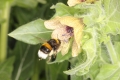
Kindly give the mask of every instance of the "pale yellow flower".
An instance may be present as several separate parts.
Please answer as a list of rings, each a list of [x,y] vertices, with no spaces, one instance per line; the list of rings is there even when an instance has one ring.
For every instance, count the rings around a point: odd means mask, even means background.
[[[68,0],[67,3],[69,6],[74,6],[83,2],[92,3],[93,3],[97,0]]]
[[[69,6],[76,6],[74,5],[79,4],[83,1],[86,1],[84,0],[80,1],[82,0],[68,0],[67,3]]]
[[[72,49],[72,56],[75,57],[81,52],[81,41],[83,30],[84,25],[82,21],[82,19],[69,16],[65,16],[63,17],[57,17],[53,19],[45,21],[44,24],[47,29],[52,29],[53,31],[51,37],[56,39],[56,38],[61,40],[61,45],[60,50],[63,56],[64,55],[69,52],[70,46]],[[73,43],[71,44],[70,40],[71,38],[73,39]]]

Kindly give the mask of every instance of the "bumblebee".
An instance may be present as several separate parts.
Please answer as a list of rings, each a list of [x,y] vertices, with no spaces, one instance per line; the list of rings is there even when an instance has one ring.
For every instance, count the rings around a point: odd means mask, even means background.
[[[55,53],[57,53],[57,51],[60,46],[61,42],[59,39],[51,39],[41,45],[41,46],[38,52],[38,56],[40,59],[46,59],[47,57],[50,57],[49,59],[51,59],[52,61],[55,60],[56,57],[56,54]],[[52,59],[51,58],[52,58]]]

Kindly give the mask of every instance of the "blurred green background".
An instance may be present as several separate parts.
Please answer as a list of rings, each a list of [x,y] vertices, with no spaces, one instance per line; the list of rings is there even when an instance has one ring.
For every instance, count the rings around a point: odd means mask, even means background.
[[[10,37],[8,37],[8,33],[9,33],[14,30],[20,26],[25,24],[31,21],[35,20],[39,18],[44,19],[44,20],[49,19],[54,15],[55,11],[54,9],[50,9],[51,6],[59,2],[66,4],[67,0],[0,0],[0,80],[70,80],[70,77],[63,73],[63,71],[68,69],[69,67],[67,60],[61,63],[50,64],[48,65],[45,60],[43,60],[39,61],[38,59],[37,52],[40,46],[41,45],[30,45],[16,40]]]

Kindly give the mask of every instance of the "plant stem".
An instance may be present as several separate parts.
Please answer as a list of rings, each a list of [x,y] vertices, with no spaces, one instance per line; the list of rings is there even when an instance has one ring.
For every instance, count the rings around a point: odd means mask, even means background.
[[[114,64],[118,62],[117,53],[116,53],[113,45],[111,41],[111,39],[105,44],[106,46],[108,51],[112,64]]]
[[[5,5],[5,7],[3,11],[4,11],[3,14],[3,19],[5,19],[5,21],[2,25],[1,23],[1,32],[0,30],[1,34],[1,37],[0,40],[1,38],[0,42],[1,40],[0,47],[0,62],[2,62],[6,59],[7,49],[7,35],[9,26],[9,22],[10,8],[10,2],[6,2]]]

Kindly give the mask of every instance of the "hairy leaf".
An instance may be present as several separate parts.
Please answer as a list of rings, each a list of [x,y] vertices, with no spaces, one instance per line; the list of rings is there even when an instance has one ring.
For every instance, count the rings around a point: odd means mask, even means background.
[[[55,16],[54,14],[54,18],[56,16],[74,16],[76,12],[77,14],[78,10],[72,7],[69,7],[62,3],[59,3],[54,6],[54,7],[56,11]]]
[[[44,21],[40,19],[33,21],[22,26],[18,28],[9,34],[9,36],[10,36],[16,39],[24,42],[30,44],[37,44],[41,42],[43,42],[48,39],[50,39],[50,37],[51,31],[45,28],[44,23]]]
[[[120,7],[119,9],[120,5],[120,1],[118,0],[113,0],[115,1],[111,0],[103,0],[104,10],[105,8],[106,17],[104,21],[107,22],[107,23],[104,28],[106,29],[104,29],[106,34],[111,33],[115,35],[118,34],[120,34],[120,18],[119,20],[120,16],[119,18],[120,11]],[[109,4],[109,5],[108,6],[108,4]]]
[[[119,71],[118,70],[120,70],[119,68],[119,65],[116,64],[116,65],[105,64],[100,68],[100,71],[99,74],[96,77],[95,80],[101,80],[102,79],[102,80],[108,80],[109,79],[109,80],[119,80],[119,75],[118,76],[116,76],[118,74]],[[116,72],[117,72],[117,73]],[[115,73],[116,73],[116,74]]]

